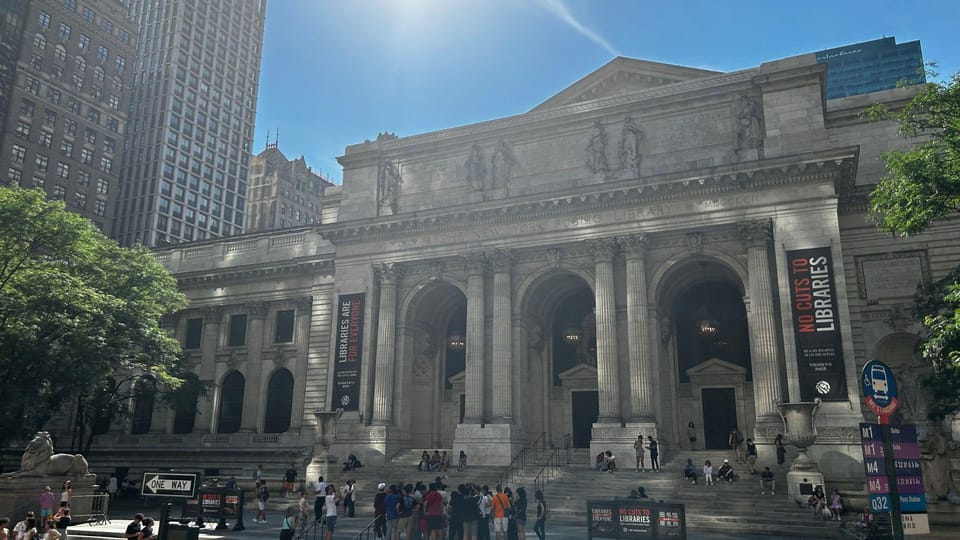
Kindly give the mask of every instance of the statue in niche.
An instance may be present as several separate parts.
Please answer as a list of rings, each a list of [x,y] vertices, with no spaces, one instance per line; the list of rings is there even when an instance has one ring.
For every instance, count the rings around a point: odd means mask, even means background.
[[[512,167],[515,161],[511,151],[504,140],[500,139],[491,158],[491,179],[492,187],[507,187],[511,178]]]
[[[627,169],[639,177],[641,156],[640,151],[640,142],[643,136],[643,132],[635,123],[631,116],[627,116],[624,121],[623,125],[619,151],[619,159],[620,169]]]
[[[399,170],[394,162],[389,159],[382,161],[378,176],[378,203],[381,208],[387,206],[395,213],[397,212],[400,192],[400,188],[402,181]]]
[[[598,119],[593,125],[588,143],[586,148],[587,158],[586,165],[589,170],[594,173],[606,172],[610,170],[606,156],[607,135],[604,128]]]
[[[934,425],[930,430],[926,438],[920,442],[922,473],[924,487],[929,502],[947,498],[951,485],[951,459],[949,442],[940,432],[939,426]]]
[[[737,135],[735,154],[738,161],[746,158],[746,152],[750,150],[757,150],[757,159],[763,159],[763,139],[764,135],[762,127],[762,112],[757,98],[744,94],[737,99],[735,110]]]
[[[484,165],[484,161],[481,149],[478,144],[473,144],[470,154],[465,164],[466,172],[466,178],[469,188],[475,191],[484,191],[486,188],[486,170]]]

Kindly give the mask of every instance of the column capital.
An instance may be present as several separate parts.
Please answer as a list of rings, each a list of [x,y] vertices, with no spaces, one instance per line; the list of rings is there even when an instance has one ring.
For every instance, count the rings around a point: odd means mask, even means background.
[[[586,240],[586,244],[589,250],[592,252],[595,262],[601,262],[610,261],[616,252],[618,247],[616,238],[612,237],[602,238]]]
[[[634,258],[643,257],[648,246],[648,236],[644,233],[639,233],[630,235],[618,237],[617,240],[627,258]]]
[[[509,272],[509,271],[515,258],[514,252],[504,249],[496,249],[485,253],[487,259],[492,269],[496,272]]]
[[[768,219],[757,219],[737,223],[737,232],[740,237],[752,245],[765,245],[768,240],[772,238],[772,222]]]
[[[463,255],[462,258],[465,267],[469,275],[483,274],[487,268],[489,261],[485,254],[481,253],[468,253],[470,254]]]
[[[375,274],[382,284],[388,284],[395,285],[398,279],[402,274],[402,270],[399,263],[390,262],[374,265]]]

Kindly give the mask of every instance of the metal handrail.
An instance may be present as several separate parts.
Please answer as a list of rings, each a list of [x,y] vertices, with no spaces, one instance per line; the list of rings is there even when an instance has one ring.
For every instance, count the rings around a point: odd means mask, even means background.
[[[362,529],[357,535],[353,537],[353,540],[368,540],[371,538],[372,530],[381,515],[385,517],[385,513],[377,516]]]
[[[558,477],[561,469],[560,458],[560,449],[557,448],[552,451],[551,455],[547,458],[546,462],[534,478],[534,485],[535,489],[543,491],[545,488],[547,481]]]
[[[321,518],[314,521],[299,535],[295,532],[294,537],[295,540],[317,540],[318,537],[322,539],[325,531],[325,519]]]
[[[541,447],[545,447],[545,432],[541,432],[541,434],[531,443],[527,445],[516,454],[511,462],[498,477],[498,485],[503,486],[514,481],[519,475],[518,473],[526,468],[527,457],[530,452],[534,453],[533,460],[537,458],[536,451]]]

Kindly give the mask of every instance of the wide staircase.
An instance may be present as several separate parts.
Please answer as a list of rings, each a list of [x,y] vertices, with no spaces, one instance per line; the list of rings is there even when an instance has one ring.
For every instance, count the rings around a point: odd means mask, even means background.
[[[786,496],[785,471],[774,470],[778,490],[775,495],[760,495],[759,475],[750,475],[746,465],[734,464],[740,480],[732,483],[720,482],[713,486],[704,485],[701,478],[696,486],[682,478],[682,468],[688,457],[700,468],[708,458],[717,470],[725,457],[733,461],[733,455],[721,450],[677,452],[662,467],[661,472],[635,472],[631,456],[618,457],[618,471],[611,474],[596,471],[591,465],[591,456],[587,449],[556,450],[545,448],[529,448],[510,470],[503,467],[469,466],[462,471],[456,471],[456,460],[451,449],[446,450],[451,459],[450,467],[445,472],[417,471],[417,464],[423,450],[434,451],[434,448],[405,450],[394,456],[383,466],[366,466],[350,471],[333,470],[326,479],[342,487],[346,480],[355,480],[357,488],[356,516],[360,518],[373,518],[373,500],[378,483],[401,484],[432,481],[439,475],[451,489],[462,483],[494,486],[500,481],[513,488],[526,486],[531,503],[535,486],[542,487],[549,507],[551,522],[586,526],[586,501],[592,499],[626,498],[631,490],[643,486],[650,499],[684,503],[687,527],[693,539],[700,532],[811,539],[837,538],[839,523],[816,520],[809,509],[801,508]],[[279,497],[279,480],[288,460],[278,456],[264,465],[272,495],[267,510],[274,516],[296,502],[297,494]],[[256,513],[248,460],[246,465],[222,462],[222,471],[237,477],[246,493],[248,519]],[[307,500],[313,501],[313,484],[309,484]],[[558,467],[543,467],[551,458]],[[535,514],[531,512],[527,517],[532,521]]]

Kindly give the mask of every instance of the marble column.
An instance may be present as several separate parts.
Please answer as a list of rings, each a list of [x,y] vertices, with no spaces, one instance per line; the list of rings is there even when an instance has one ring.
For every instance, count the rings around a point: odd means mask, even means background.
[[[204,319],[199,364],[194,370],[201,381],[210,382],[218,385],[220,381],[216,379],[216,354],[221,345],[221,338],[220,333],[223,317],[223,308],[219,306],[210,306],[203,309],[202,314]],[[208,421],[208,432],[214,433],[218,411],[214,397],[214,391],[209,391],[206,396],[201,396],[198,403],[196,425],[200,426],[204,419]],[[205,413],[207,418],[202,418]]]
[[[779,369],[778,326],[774,308],[770,266],[767,247],[771,236],[772,228],[769,220],[754,220],[738,224],[738,232],[747,244],[748,257],[749,305],[748,320],[750,335],[755,406],[757,417],[777,418],[777,410],[775,404],[781,400]]]
[[[247,353],[245,370],[244,405],[243,414],[241,418],[241,431],[259,432],[258,427],[262,416],[261,401],[260,397],[262,393],[261,383],[263,378],[262,352],[265,330],[265,321],[269,311],[269,304],[262,302],[256,302],[244,306],[247,310],[249,321],[249,331],[246,346]]]
[[[626,260],[626,282],[627,304],[628,354],[630,374],[630,385],[631,421],[652,421],[655,417],[654,363],[652,353],[648,316],[649,311],[645,270],[645,253],[647,245],[646,235],[638,234],[619,238]]]
[[[473,254],[463,257],[468,274],[466,348],[465,399],[465,414],[464,423],[479,424],[484,422],[485,369],[484,360],[484,281],[487,259],[481,254]]]
[[[492,416],[504,423],[512,423],[514,414],[513,407],[513,381],[512,319],[511,266],[514,254],[506,250],[495,250],[488,255],[493,271],[493,307],[492,364],[494,376],[492,380]]]
[[[617,246],[614,237],[586,241],[594,256],[595,268],[595,310],[597,341],[597,362],[599,405],[599,414],[598,423],[614,423],[619,424],[621,420],[618,372],[615,297],[613,271],[613,261]]]
[[[373,413],[372,423],[376,425],[388,425],[392,424],[393,408],[393,392],[396,381],[394,375],[395,366],[396,338],[397,283],[400,273],[399,266],[395,263],[379,264],[374,270],[380,282],[380,300],[378,314],[377,341],[375,369]]]

